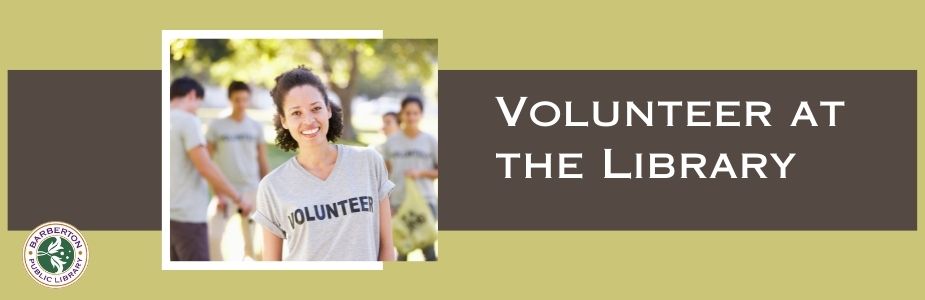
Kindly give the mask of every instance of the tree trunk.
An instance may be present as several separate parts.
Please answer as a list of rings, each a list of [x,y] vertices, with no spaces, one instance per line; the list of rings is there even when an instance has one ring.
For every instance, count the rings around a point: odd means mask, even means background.
[[[356,90],[355,85],[346,89],[339,88],[334,90],[341,102],[341,106],[343,115],[344,129],[341,138],[347,140],[356,141],[356,135],[352,123],[352,100],[356,95]]]
[[[347,83],[343,86],[341,86],[331,80],[333,69],[330,63],[330,56],[325,53],[318,40],[310,40],[316,50],[322,58],[322,67],[328,78],[330,89],[337,95],[341,102],[344,126],[341,138],[345,140],[357,141],[356,134],[352,122],[352,99],[356,96],[357,90],[356,82],[359,71],[359,52],[355,49],[351,49],[348,55],[349,69],[349,74]]]

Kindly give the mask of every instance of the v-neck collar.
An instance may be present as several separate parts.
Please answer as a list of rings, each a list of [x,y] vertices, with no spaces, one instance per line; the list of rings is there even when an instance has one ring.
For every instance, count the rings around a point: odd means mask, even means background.
[[[338,174],[343,156],[342,145],[338,144],[334,144],[336,150],[337,156],[335,160],[334,166],[331,171],[327,178],[323,180],[313,174],[300,164],[297,159],[297,156],[293,156],[291,159],[296,168],[299,170],[310,179],[321,183],[325,183],[329,182]]]

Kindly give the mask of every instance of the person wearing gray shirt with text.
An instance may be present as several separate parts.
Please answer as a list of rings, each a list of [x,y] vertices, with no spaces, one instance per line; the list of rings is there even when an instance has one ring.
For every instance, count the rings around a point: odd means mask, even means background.
[[[246,83],[239,81],[233,81],[228,88],[228,97],[233,111],[228,117],[216,119],[210,123],[206,135],[209,151],[218,167],[236,189],[244,195],[255,195],[258,182],[269,172],[262,125],[247,116],[246,110],[250,103],[251,93],[250,87]],[[236,205],[224,197],[216,197],[214,214],[209,217],[210,255],[211,260],[220,261],[224,259],[221,249],[222,240],[227,226],[231,218],[239,209]],[[254,246],[254,234],[255,224],[250,220],[249,216],[243,215],[240,223],[244,244],[244,255],[258,261],[260,257]]]
[[[402,100],[399,114],[401,127],[401,131],[389,136],[382,149],[392,181],[398,183],[391,199],[393,211],[397,211],[405,197],[405,178],[412,179],[422,196],[426,199],[435,218],[437,214],[437,198],[434,186],[434,180],[438,178],[439,173],[438,168],[437,141],[435,137],[420,130],[419,125],[423,111],[423,102],[419,97],[409,96]],[[436,252],[433,244],[422,249],[426,260],[431,261],[437,260]],[[406,260],[406,254],[400,254],[397,260]]]
[[[395,259],[392,236],[389,194],[394,185],[389,179],[382,157],[374,149],[333,144],[343,131],[343,121],[340,108],[329,100],[325,87],[319,78],[309,70],[300,66],[277,77],[275,86],[271,93],[277,109],[276,129],[278,146],[285,151],[298,151],[295,156],[274,170],[260,181],[257,194],[257,208],[253,219],[264,228],[264,260],[390,261]],[[288,253],[283,256],[284,245]]]
[[[200,83],[190,77],[183,77],[172,81],[170,88],[170,138],[169,142],[170,178],[169,186],[170,192],[170,222],[169,226],[170,250],[171,261],[209,260],[209,249],[207,229],[207,212],[209,201],[207,182],[211,185],[216,194],[222,195],[240,207],[246,215],[252,210],[252,204],[242,200],[240,195],[223,175],[209,157],[201,131],[201,123],[195,114],[204,97],[204,89]]]

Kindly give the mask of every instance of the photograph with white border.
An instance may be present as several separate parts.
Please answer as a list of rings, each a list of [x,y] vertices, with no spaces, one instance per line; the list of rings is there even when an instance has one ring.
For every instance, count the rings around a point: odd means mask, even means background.
[[[384,39],[382,30],[163,30],[162,41],[162,270],[382,270],[384,261],[437,261],[437,202],[439,174],[437,159],[437,39]]]

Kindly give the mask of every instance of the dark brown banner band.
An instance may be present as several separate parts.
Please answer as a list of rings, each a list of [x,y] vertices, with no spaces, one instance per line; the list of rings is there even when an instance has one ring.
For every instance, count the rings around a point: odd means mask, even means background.
[[[446,230],[916,230],[916,71],[440,71],[441,135],[440,226]],[[142,71],[9,71],[9,230],[28,230],[48,220],[66,221],[84,230],[159,230],[161,209],[160,70]],[[819,126],[805,120],[793,127],[789,126],[804,100]],[[512,127],[508,122],[523,96],[522,107]],[[762,102],[771,107],[764,127]],[[534,165],[527,179],[526,155]],[[651,121],[642,117],[652,102]],[[844,106],[824,106],[824,101],[843,102]],[[512,154],[508,171],[503,154]],[[831,113],[837,116],[836,126],[830,126]]]

